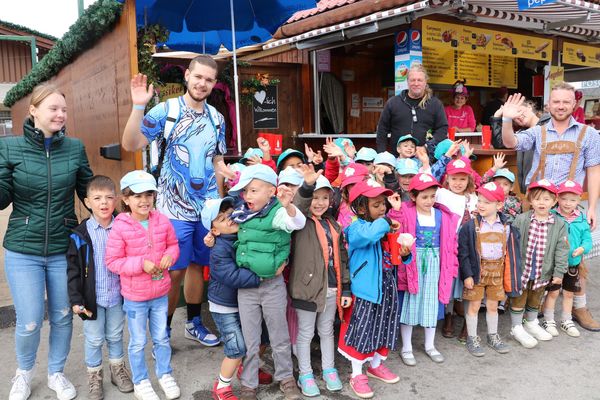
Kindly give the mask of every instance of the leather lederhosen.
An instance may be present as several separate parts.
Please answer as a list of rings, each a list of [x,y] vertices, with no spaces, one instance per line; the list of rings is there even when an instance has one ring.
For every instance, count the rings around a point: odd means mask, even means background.
[[[495,232],[488,232],[484,233],[480,232],[479,220],[475,217],[474,221],[476,234],[476,240],[477,250],[480,256],[480,276],[479,285],[488,286],[502,286],[503,284],[504,267],[507,248],[507,238],[506,229],[503,229],[503,233]],[[502,256],[497,259],[485,259],[481,257],[482,251],[482,243],[502,243]]]

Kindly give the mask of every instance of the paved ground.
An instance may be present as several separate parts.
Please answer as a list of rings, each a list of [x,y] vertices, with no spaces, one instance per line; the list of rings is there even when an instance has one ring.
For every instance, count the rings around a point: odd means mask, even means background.
[[[490,349],[483,358],[477,359],[469,355],[463,346],[454,339],[445,339],[438,334],[435,344],[448,360],[439,366],[430,361],[422,350],[423,337],[422,330],[417,330],[413,341],[418,365],[414,367],[404,367],[396,351],[390,356],[387,365],[401,376],[401,381],[393,386],[377,382],[373,384],[377,399],[545,399],[600,399],[600,382],[597,375],[600,362],[600,334],[583,331],[580,338],[570,338],[563,334],[549,342],[541,343],[537,348],[529,350],[523,348],[508,337],[509,317],[505,315],[500,318],[500,332],[511,346],[511,352],[506,355],[494,354]],[[172,341],[174,351],[173,362],[174,374],[182,388],[182,399],[209,400],[211,384],[218,371],[218,366],[222,357],[222,348],[204,348],[194,342],[184,339],[182,329],[184,310],[179,308],[174,322],[175,330]],[[83,357],[82,322],[75,318],[71,353],[68,360],[65,373],[74,383],[80,394],[79,398],[85,398],[87,383]],[[0,370],[0,398],[7,398],[11,378],[16,367],[13,342],[14,338],[14,328],[0,329],[0,342],[4,345]],[[45,371],[47,355],[47,322],[42,333],[43,338],[38,357],[37,372],[33,382],[33,399],[54,399],[53,392],[46,387]],[[600,258],[594,258],[590,264],[591,269],[589,303],[592,312],[600,317]],[[120,394],[106,378],[104,385],[107,400],[132,399],[132,394]],[[260,400],[272,400],[282,398],[275,384],[260,388],[259,396]],[[347,383],[341,393],[333,395],[326,394],[321,381],[319,382],[324,394],[321,398],[338,400],[353,399]],[[350,364],[338,356],[337,365],[343,377],[348,377]],[[315,345],[313,360],[318,360],[318,350]],[[480,332],[484,333],[484,321],[480,326]],[[235,380],[234,389],[239,388],[239,383]],[[153,362],[148,355],[149,366]],[[482,313],[480,320],[486,321]],[[153,376],[154,385],[158,387]]]

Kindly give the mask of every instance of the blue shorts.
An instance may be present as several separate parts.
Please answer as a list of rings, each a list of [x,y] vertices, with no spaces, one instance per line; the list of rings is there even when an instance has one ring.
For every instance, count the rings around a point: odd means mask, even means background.
[[[224,352],[225,356],[231,359],[242,359],[246,354],[246,348],[241,328],[239,313],[230,313],[224,314],[212,312],[211,313],[213,320],[220,334],[220,339],[224,345]]]
[[[180,252],[178,260],[169,270],[180,270],[185,269],[192,263],[202,266],[209,265],[209,260],[210,250],[205,245],[203,240],[208,232],[203,226],[201,221],[184,221],[171,219],[178,241]]]

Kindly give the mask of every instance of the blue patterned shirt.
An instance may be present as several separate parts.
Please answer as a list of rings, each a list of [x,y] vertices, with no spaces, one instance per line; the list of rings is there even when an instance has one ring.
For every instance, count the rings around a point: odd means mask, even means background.
[[[105,253],[108,236],[112,227],[112,221],[106,229],[101,225],[91,216],[86,223],[86,227],[91,239],[93,246],[95,272],[96,294],[97,305],[106,308],[112,307],[122,302],[122,298],[120,292],[120,280],[118,275],[108,270],[105,263]]]
[[[585,177],[585,169],[600,164],[600,136],[598,131],[592,127],[588,126],[583,142],[576,168],[574,180],[582,185]],[[516,133],[517,142],[516,151],[526,151],[534,149],[534,154],[531,169],[527,176],[525,183],[528,185],[539,165],[541,154],[541,126],[537,125],[529,129]],[[556,185],[559,185],[568,179],[568,176],[573,154],[547,154],[546,159],[545,173],[544,177]],[[561,136],[554,128],[552,119],[546,124],[547,134],[547,143],[560,140],[576,142],[583,124],[578,123],[572,116],[568,127]],[[538,175],[537,180],[542,179]]]

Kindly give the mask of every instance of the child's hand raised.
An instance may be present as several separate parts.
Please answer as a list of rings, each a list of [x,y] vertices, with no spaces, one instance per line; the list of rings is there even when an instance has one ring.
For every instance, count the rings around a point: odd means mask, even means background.
[[[257,145],[259,149],[264,153],[262,154],[269,153],[270,153],[270,149],[271,150],[269,142],[265,138],[259,137],[257,139]]]
[[[315,153],[313,149],[305,143],[305,154],[307,158],[307,162],[313,162],[315,155]]]
[[[171,255],[165,254],[162,258],[160,262],[159,268],[162,270],[165,270],[172,266],[173,262],[173,259]]]
[[[342,296],[340,300],[340,304],[342,308],[349,308],[352,303],[352,297]]]
[[[426,147],[422,146],[418,146],[420,147],[417,147],[415,155],[420,162],[421,160],[422,165],[427,167],[428,165],[429,167],[429,158]]]
[[[453,142],[445,154],[445,156],[451,158],[460,150],[460,146],[462,145],[462,140],[457,140]]]
[[[313,163],[317,165],[322,164],[324,160],[321,150],[318,150],[316,154],[314,154],[313,159]]]
[[[501,152],[493,156],[493,164],[494,162],[492,169],[495,172],[504,167],[507,163],[505,160],[505,154]]]
[[[282,206],[282,207],[287,208],[291,203],[292,199],[294,195],[293,191],[288,187],[284,185],[280,185],[277,189],[277,197]]]
[[[314,185],[318,177],[322,175],[323,170],[320,170],[315,172],[314,166],[311,164],[304,164],[299,167],[303,176],[304,182],[308,184],[309,185]]]
[[[463,143],[463,146],[465,150],[465,154],[462,155],[465,157],[470,158],[474,151],[474,148],[471,147],[469,142],[465,140]]]
[[[401,207],[402,202],[401,200],[401,196],[397,193],[392,194],[394,195],[388,196],[388,200],[394,210],[399,211]]]
[[[215,173],[225,177],[227,179],[234,180],[236,177],[235,171],[231,170],[222,160],[218,162],[217,163],[215,169]]]
[[[343,157],[344,155],[341,149],[335,144],[331,138],[326,138],[325,144],[323,145],[323,149],[328,155],[328,157]]]

